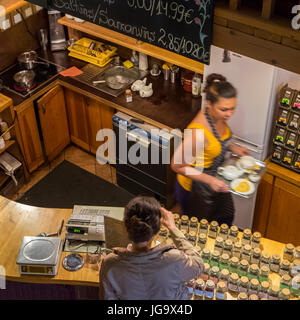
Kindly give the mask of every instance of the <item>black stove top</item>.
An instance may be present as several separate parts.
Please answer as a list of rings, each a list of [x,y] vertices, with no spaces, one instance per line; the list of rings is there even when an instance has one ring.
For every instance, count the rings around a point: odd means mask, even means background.
[[[60,67],[47,61],[48,65],[49,66],[36,64],[38,66],[32,70],[35,72],[35,77],[34,82],[32,86],[29,90],[25,90],[17,87],[17,86],[13,78],[16,73],[23,70],[19,65],[20,64],[15,64],[10,67],[1,73],[0,74],[0,80],[2,80],[2,86],[10,91],[15,93],[24,98],[32,95],[39,90],[40,86],[45,84],[55,78],[62,69],[64,69]],[[46,62],[39,58],[38,61]]]

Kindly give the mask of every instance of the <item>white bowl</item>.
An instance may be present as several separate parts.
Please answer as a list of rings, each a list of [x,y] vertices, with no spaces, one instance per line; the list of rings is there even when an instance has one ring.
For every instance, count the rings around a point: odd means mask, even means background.
[[[250,174],[248,177],[250,181],[254,182],[254,183],[258,182],[261,178],[260,175],[256,174]]]
[[[83,23],[84,21],[85,20],[75,17],[74,20],[79,23]]]
[[[240,161],[239,161],[243,169],[251,169],[255,166],[256,162],[255,158],[254,158],[250,156],[244,156],[240,158]]]
[[[69,14],[65,14],[65,17],[69,19],[74,19],[74,17],[73,16]]]

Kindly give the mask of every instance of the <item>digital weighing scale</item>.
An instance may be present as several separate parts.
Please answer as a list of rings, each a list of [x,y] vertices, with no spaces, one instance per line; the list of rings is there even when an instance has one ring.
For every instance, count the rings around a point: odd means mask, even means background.
[[[24,236],[22,244],[16,262],[19,266],[19,270],[20,274],[37,275],[41,275],[56,276],[58,269],[60,256],[61,254],[63,241],[59,238],[51,237],[36,237]]]

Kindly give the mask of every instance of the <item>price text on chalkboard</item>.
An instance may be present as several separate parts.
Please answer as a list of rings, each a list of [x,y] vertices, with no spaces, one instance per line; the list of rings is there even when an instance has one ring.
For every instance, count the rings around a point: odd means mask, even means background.
[[[165,49],[206,64],[209,64],[210,56],[210,47],[212,39],[213,13],[213,0],[48,0],[48,6],[64,13],[67,13],[93,23]]]

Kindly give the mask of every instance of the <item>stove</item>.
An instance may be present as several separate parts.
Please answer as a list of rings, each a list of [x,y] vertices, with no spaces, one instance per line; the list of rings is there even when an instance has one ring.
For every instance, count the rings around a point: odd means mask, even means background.
[[[0,74],[0,83],[2,79],[2,86],[8,90],[24,98],[26,98],[32,95],[37,91],[38,91],[41,86],[46,84],[52,80],[57,76],[59,72],[63,70],[63,68],[38,57],[38,61],[45,62],[49,63],[49,67],[44,65],[39,65],[33,70],[36,74],[34,82],[32,86],[29,90],[22,89],[17,87],[16,83],[14,82],[13,77],[17,72],[24,70],[17,64],[12,65],[1,73]]]

